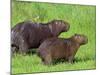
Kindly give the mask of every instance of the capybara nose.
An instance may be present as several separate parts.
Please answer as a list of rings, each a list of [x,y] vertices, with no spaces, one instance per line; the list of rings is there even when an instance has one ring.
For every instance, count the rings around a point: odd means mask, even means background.
[[[86,36],[83,43],[84,44],[88,43],[88,38]]]
[[[66,30],[67,31],[68,31],[70,27],[69,23],[68,25],[67,23]]]

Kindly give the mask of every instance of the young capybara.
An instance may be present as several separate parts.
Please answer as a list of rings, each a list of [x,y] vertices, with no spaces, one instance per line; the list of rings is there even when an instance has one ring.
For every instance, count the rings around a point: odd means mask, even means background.
[[[67,39],[54,37],[52,38],[46,39],[39,47],[37,51],[38,56],[39,56],[44,64],[49,65],[47,64],[52,64],[53,61],[56,60],[64,59],[70,63],[72,63],[75,55],[77,51],[80,46],[86,44],[88,41],[87,37],[84,35],[78,34],[76,34],[71,37]]]
[[[35,23],[28,21],[23,22],[19,23],[14,27],[11,29],[11,40],[12,52],[15,52],[17,50],[21,53],[26,53],[30,50],[27,50],[33,48],[38,48],[41,43],[46,39],[50,37],[56,37],[62,32],[68,31],[70,27],[69,23],[66,22],[62,20],[52,20],[51,22],[45,23]]]

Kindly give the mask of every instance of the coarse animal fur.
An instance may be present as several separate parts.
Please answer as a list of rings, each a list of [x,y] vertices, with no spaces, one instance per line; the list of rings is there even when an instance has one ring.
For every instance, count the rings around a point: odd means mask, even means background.
[[[84,35],[78,34],[76,34],[74,35],[69,38],[66,38],[68,39],[53,37],[55,38],[50,38],[44,41],[39,47],[37,51],[38,56],[41,58],[43,63],[49,65],[47,64],[52,64],[53,61],[56,60],[64,59],[70,63],[73,63],[73,60],[75,55],[77,51],[80,46],[86,44],[88,41],[87,37]]]
[[[11,29],[11,42],[12,52],[15,52],[17,49],[19,52],[20,53],[26,53],[30,50],[28,49],[37,48],[38,48],[41,43],[46,39],[52,37],[56,37],[62,32],[68,31],[70,27],[69,23],[66,22],[62,20],[53,20],[47,23],[34,23],[30,21],[27,21],[19,23],[14,27]]]

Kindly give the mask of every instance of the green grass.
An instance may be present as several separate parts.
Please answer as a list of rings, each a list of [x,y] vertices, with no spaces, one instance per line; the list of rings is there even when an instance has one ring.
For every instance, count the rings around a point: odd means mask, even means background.
[[[92,59],[84,59],[82,58],[78,59],[73,63],[75,64],[70,64],[66,62],[60,62],[55,65],[52,65],[46,66],[41,63],[41,59],[35,55],[28,55],[26,56],[19,55],[15,56],[12,60],[12,72],[13,74],[20,73],[31,73],[44,72],[48,72],[61,71],[76,70],[80,70],[91,69],[95,69],[95,61]]]
[[[80,47],[75,57],[75,62],[74,64],[70,64],[65,62],[56,64],[57,65],[46,66],[42,64],[40,59],[36,54],[32,55],[28,55],[24,56],[17,54],[16,56],[12,57],[12,73],[14,74],[18,73],[22,73],[43,72],[62,71],[73,70],[90,69],[94,69],[96,68],[95,64],[96,66],[96,48],[95,46],[96,42],[95,38],[96,40],[96,7],[94,6],[75,5],[65,4],[61,4],[45,3],[27,2],[17,2],[14,0],[13,0],[12,5],[12,14],[11,27],[15,26],[18,23],[26,20],[30,20],[34,22],[42,22],[44,23],[50,21],[54,19],[61,19],[69,22],[70,24],[70,28],[68,32],[66,32],[62,33],[59,37],[61,37],[66,38],[71,36],[76,33],[83,34],[87,36],[88,38],[88,44],[85,45]]]

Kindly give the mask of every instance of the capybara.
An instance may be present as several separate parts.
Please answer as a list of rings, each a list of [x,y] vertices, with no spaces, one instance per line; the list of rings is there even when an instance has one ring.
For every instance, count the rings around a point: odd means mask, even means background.
[[[66,61],[70,62],[68,63],[73,63],[73,60],[75,55],[77,51],[80,46],[86,44],[88,41],[87,37],[84,35],[80,34],[76,34],[72,36],[71,37],[66,39],[62,38],[59,38],[55,37],[46,39],[39,47],[37,51],[38,56],[39,56],[44,64],[48,65],[53,63],[53,61],[63,59]]]
[[[69,23],[66,22],[62,20],[53,20],[47,23],[34,23],[30,21],[26,21],[19,23],[14,27],[11,29],[11,40],[12,52],[14,52],[16,48],[20,53],[26,53],[30,50],[27,49],[38,48],[41,43],[46,39],[50,37],[56,37],[62,32],[68,31],[70,27]]]

